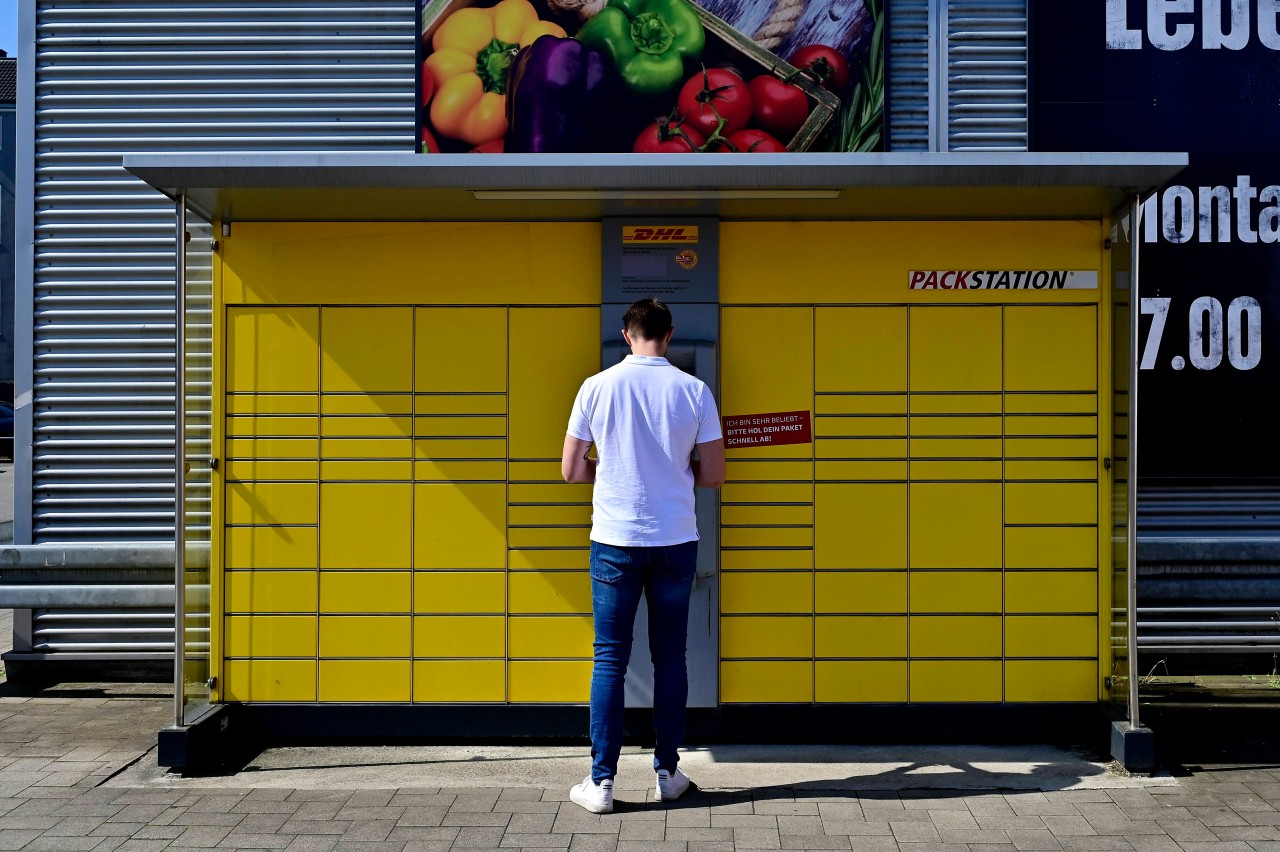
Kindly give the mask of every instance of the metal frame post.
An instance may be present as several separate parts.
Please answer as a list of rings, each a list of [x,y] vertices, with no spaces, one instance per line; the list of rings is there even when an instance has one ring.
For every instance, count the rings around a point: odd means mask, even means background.
[[[1139,293],[1139,250],[1142,240],[1141,224],[1142,198],[1135,193],[1130,206],[1131,238],[1130,243],[1130,349],[1129,366],[1128,423],[1127,526],[1127,552],[1128,556],[1127,577],[1127,621],[1129,722],[1134,729],[1140,727],[1139,710],[1136,620],[1137,576],[1137,454],[1138,408],[1140,298]]]
[[[186,481],[185,458],[185,317],[186,283],[185,255],[186,239],[186,198],[184,193],[177,193],[176,200],[175,267],[175,372],[174,376],[175,410],[175,501],[174,524],[175,555],[174,638],[174,725],[184,725],[185,697],[185,497]]]
[[[929,151],[946,152],[948,148],[949,93],[948,88],[949,17],[948,0],[929,0],[928,25],[929,49],[928,53],[929,71]]]

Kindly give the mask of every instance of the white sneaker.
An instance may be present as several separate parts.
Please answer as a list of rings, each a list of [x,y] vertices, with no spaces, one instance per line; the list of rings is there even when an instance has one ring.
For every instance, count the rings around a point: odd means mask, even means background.
[[[663,770],[657,770],[657,801],[673,801],[679,798],[689,789],[691,781],[678,767],[673,773]]]
[[[596,785],[589,775],[583,781],[572,788],[570,794],[571,800],[588,811],[597,814],[610,813],[614,810],[613,799],[613,779],[607,779]]]

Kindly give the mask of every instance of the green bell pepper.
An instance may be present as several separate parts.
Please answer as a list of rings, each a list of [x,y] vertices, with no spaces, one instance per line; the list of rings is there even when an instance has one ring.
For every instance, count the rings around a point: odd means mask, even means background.
[[[686,65],[691,66],[701,57],[705,41],[703,25],[689,0],[609,0],[608,5],[585,23],[575,37],[586,45],[601,50],[610,56],[627,88],[643,97],[658,97],[668,94],[681,85],[686,73]]]

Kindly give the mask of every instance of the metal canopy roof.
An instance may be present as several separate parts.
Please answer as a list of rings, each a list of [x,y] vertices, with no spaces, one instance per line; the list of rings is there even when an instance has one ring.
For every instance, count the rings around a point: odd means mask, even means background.
[[[254,155],[137,154],[124,157],[124,168],[173,198],[183,192],[197,209],[226,221],[371,221],[594,220],[606,215],[703,214],[732,219],[1093,219],[1109,215],[1133,197],[1165,184],[1188,164],[1183,153],[903,153],[856,155],[820,153],[756,154],[427,155],[370,153]]]

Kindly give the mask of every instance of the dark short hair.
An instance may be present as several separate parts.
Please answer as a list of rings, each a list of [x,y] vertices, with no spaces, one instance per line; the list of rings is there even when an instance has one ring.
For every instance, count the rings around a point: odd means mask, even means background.
[[[659,340],[665,337],[673,325],[671,312],[663,302],[652,298],[645,298],[637,301],[631,305],[622,318],[623,328],[634,337],[637,336],[645,340]]]

